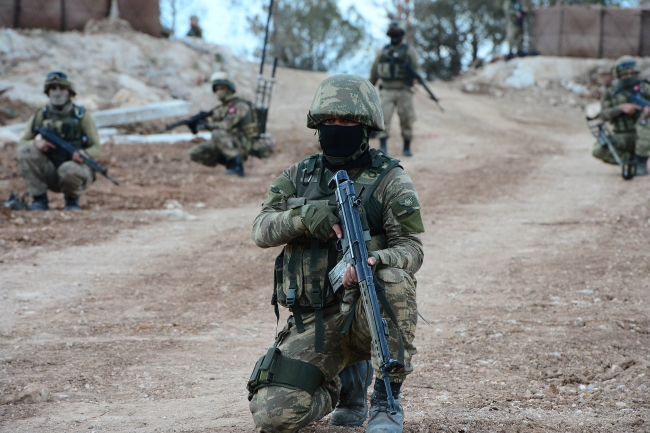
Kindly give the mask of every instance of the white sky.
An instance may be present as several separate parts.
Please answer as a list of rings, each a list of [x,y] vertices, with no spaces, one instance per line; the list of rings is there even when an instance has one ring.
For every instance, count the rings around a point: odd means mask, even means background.
[[[250,34],[247,29],[246,15],[251,12],[255,12],[255,9],[244,10],[238,7],[233,8],[230,0],[195,0],[196,4],[200,5],[198,13],[204,37],[207,41],[230,47],[234,54],[247,57],[251,60],[260,60],[252,58],[253,51],[262,44],[262,40]],[[335,72],[352,72],[363,75],[367,74],[377,49],[387,42],[385,30],[388,24],[384,8],[375,6],[375,0],[339,0],[340,7],[344,12],[353,4],[357,10],[366,20],[369,26],[366,31],[376,40],[369,52],[356,57],[346,64],[342,64]],[[177,35],[184,35],[189,28],[189,16],[198,11],[187,9],[179,13]],[[261,11],[263,6],[268,4],[269,0],[256,0],[257,10]],[[380,5],[382,0],[377,0]]]

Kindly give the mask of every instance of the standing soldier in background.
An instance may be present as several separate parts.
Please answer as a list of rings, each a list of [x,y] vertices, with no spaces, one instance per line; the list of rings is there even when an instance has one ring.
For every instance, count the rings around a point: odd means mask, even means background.
[[[202,37],[202,29],[199,25],[199,19],[196,15],[192,15],[190,18],[190,28],[186,36],[191,37],[203,38]]]
[[[79,199],[81,192],[90,186],[95,180],[95,172],[83,162],[80,153],[84,153],[95,160],[101,153],[99,136],[96,125],[91,115],[83,107],[75,105],[70,99],[76,95],[74,83],[63,72],[52,72],[47,75],[44,85],[44,91],[50,99],[50,103],[35,113],[28,121],[17,149],[17,157],[21,175],[25,180],[29,195],[34,199],[27,209],[44,211],[49,209],[47,190],[64,193],[65,210],[80,210]],[[36,138],[38,134],[34,129],[38,127],[50,128],[60,137],[79,150],[71,156],[57,148],[51,143],[41,138]]]
[[[650,83],[639,78],[639,70],[635,59],[630,56],[623,56],[616,61],[613,66],[613,74],[618,81],[616,85],[607,90],[601,101],[601,110],[598,116],[601,120],[609,122],[613,125],[614,145],[620,158],[623,163],[636,162],[637,166],[636,176],[648,175],[647,160],[650,155],[650,127],[644,119],[650,115],[650,110],[641,107],[629,102],[629,98],[635,93],[639,93],[644,99],[650,99]],[[617,164],[609,149],[596,142],[592,151],[593,156],[609,164]]]
[[[217,95],[222,104],[214,109],[212,116],[206,123],[205,128],[212,131],[212,140],[197,145],[190,149],[189,154],[191,160],[207,166],[214,167],[219,164],[225,165],[227,169],[226,174],[235,174],[244,178],[244,171],[243,162],[247,157],[252,145],[252,140],[259,135],[257,120],[252,103],[238,97],[236,93],[236,86],[226,72],[220,71],[214,73],[211,78],[213,92]]]
[[[506,33],[509,47],[508,58],[525,55],[523,46],[524,40],[525,17],[528,11],[520,0],[505,0],[503,5],[506,21]]]
[[[413,102],[413,86],[417,81],[407,72],[406,63],[409,62],[413,68],[417,69],[418,61],[414,50],[402,41],[406,32],[400,22],[391,22],[388,28],[387,35],[391,38],[391,43],[385,46],[377,55],[370,72],[370,81],[374,86],[381,78],[380,90],[381,102],[385,123],[385,130],[378,134],[381,149],[387,154],[387,140],[390,135],[391,120],[395,107],[397,107],[403,141],[403,156],[412,156],[410,146],[413,135],[413,124],[416,118]]]

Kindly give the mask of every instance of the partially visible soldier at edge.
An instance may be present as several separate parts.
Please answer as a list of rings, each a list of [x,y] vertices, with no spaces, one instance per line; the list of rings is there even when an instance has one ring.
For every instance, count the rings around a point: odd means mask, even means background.
[[[397,107],[403,141],[403,156],[413,156],[410,147],[413,136],[413,127],[416,117],[413,101],[413,86],[417,81],[408,74],[406,68],[406,62],[410,63],[413,68],[417,69],[419,64],[415,51],[403,41],[405,34],[405,30],[399,22],[391,22],[386,33],[392,41],[379,51],[371,68],[369,81],[374,85],[381,79],[380,90],[381,104],[385,122],[385,130],[376,135],[380,141],[380,148],[387,154],[387,140],[390,136],[391,120],[394,111]]]
[[[525,55],[524,48],[524,41],[525,21],[527,12],[526,8],[521,0],[504,0],[503,7],[506,20],[506,36],[509,48],[508,54],[508,58]]]
[[[650,109],[641,107],[629,102],[629,98],[635,93],[639,93],[645,99],[650,100],[650,83],[639,78],[640,71],[634,58],[630,56],[623,56],[614,63],[612,70],[617,83],[606,91],[601,101],[601,110],[597,117],[612,124],[614,136],[614,145],[623,163],[630,162],[635,162],[637,166],[637,176],[648,175],[647,160],[650,155],[650,130],[644,117],[650,116]],[[592,152],[593,156],[609,164],[617,164],[608,148],[595,143]]]
[[[399,390],[413,367],[411,359],[418,352],[413,344],[417,321],[416,280],[414,275],[422,265],[423,257],[421,234],[424,230],[417,193],[411,179],[395,159],[378,150],[368,148],[370,131],[382,131],[384,124],[379,97],[369,81],[355,75],[336,75],[325,79],[318,87],[307,117],[307,127],[318,131],[322,153],[312,155],[288,168],[272,183],[260,214],[255,219],[250,236],[262,248],[285,246],[275,265],[274,303],[289,308],[292,314],[267,355],[256,366],[249,387],[250,408],[258,433],[293,433],[331,413],[330,424],[349,427],[362,425],[369,416],[366,433],[402,433],[404,417]],[[387,301],[395,315],[399,327],[389,320],[390,334],[387,338],[390,354],[400,356],[401,369],[390,375],[391,391],[398,406],[396,415],[391,415],[387,409],[388,395],[376,361],[372,359],[370,330],[355,275],[348,269],[341,288],[334,293],[327,274],[341,258],[335,242],[340,230],[334,193],[327,185],[334,173],[342,169],[347,170],[357,192],[362,191],[363,221],[367,224],[369,260],[378,281],[386,290]],[[368,409],[366,393],[372,379],[372,367],[378,375]],[[271,383],[264,381],[269,364],[275,372]]]
[[[187,37],[191,37],[202,38],[202,29],[199,25],[199,19],[196,15],[192,15],[190,18],[190,29],[188,30]]]
[[[192,161],[211,167],[221,164],[225,165],[227,169],[226,173],[245,177],[243,162],[246,160],[252,146],[252,140],[258,136],[258,126],[252,104],[236,95],[236,85],[226,72],[218,71],[213,74],[211,78],[213,91],[223,104],[214,109],[212,116],[206,123],[207,129],[212,131],[212,140],[197,145],[190,149],[189,156]]]
[[[49,209],[47,190],[64,193],[65,210],[80,210],[79,198],[83,190],[87,189],[95,180],[95,172],[84,163],[80,155],[82,152],[94,159],[100,156],[101,150],[99,136],[94,119],[82,106],[75,105],[72,100],[76,93],[74,84],[64,72],[52,72],[47,75],[44,85],[44,93],[48,95],[50,103],[37,111],[28,121],[17,148],[18,165],[22,176],[25,180],[28,191],[33,200],[27,209],[45,211]],[[64,152],[57,150],[53,144],[41,138],[36,138],[38,134],[34,129],[41,126],[52,129],[55,133],[78,150],[71,157]]]

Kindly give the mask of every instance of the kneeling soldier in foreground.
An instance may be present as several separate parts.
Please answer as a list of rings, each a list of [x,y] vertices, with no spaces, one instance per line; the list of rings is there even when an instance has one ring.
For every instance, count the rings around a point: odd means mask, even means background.
[[[400,389],[405,378],[413,369],[411,358],[416,352],[413,342],[417,319],[415,272],[422,266],[423,254],[420,233],[424,232],[418,197],[413,183],[397,161],[379,150],[369,149],[368,139],[371,131],[383,131],[384,123],[379,97],[369,81],[353,75],[337,75],[324,80],[317,90],[308,115],[307,126],[318,131],[322,152],[311,156],[285,170],[272,184],[262,210],[254,222],[251,236],[259,247],[266,248],[284,245],[282,253],[276,260],[273,302],[289,308],[292,314],[273,347],[257,364],[249,383],[250,408],[258,431],[270,433],[294,432],[334,411],[330,423],[337,425],[361,425],[367,417],[366,389],[371,378],[367,361],[371,359],[377,376],[381,378],[380,368],[371,347],[371,331],[360,296],[356,273],[348,266],[342,279],[343,287],[332,287],[328,274],[342,258],[335,242],[341,234],[335,194],[327,184],[337,171],[346,170],[354,183],[363,211],[361,216],[369,253],[368,264],[372,266],[378,281],[386,290],[385,296],[391,311],[383,311],[391,335],[386,336],[390,353],[397,356],[399,366],[390,376],[391,393],[397,403],[396,414],[389,413],[387,389],[382,379],[376,379],[372,396],[367,433],[402,432],[404,414],[400,402]]]

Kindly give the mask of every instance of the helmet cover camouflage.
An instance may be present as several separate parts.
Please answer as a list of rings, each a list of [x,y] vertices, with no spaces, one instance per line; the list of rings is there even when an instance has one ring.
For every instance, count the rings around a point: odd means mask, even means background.
[[[400,34],[405,35],[406,31],[403,25],[400,21],[392,21],[389,25],[386,34],[390,36],[391,35],[395,35]]]
[[[616,60],[612,68],[614,76],[619,79],[623,75],[631,73],[636,74],[640,73],[640,70],[638,69],[636,60],[633,56],[625,55]]]
[[[44,93],[48,94],[50,87],[56,85],[63,87],[68,89],[71,96],[76,96],[76,91],[74,83],[65,73],[57,71],[49,73],[46,77],[44,84]]]
[[[236,92],[236,86],[234,82],[228,73],[223,71],[218,71],[213,73],[210,79],[212,86],[213,92],[216,92],[216,86],[221,85],[228,87],[232,92]]]
[[[329,77],[322,81],[317,89],[307,117],[307,127],[311,129],[317,129],[318,125],[329,119],[339,118],[360,123],[374,130],[384,131],[384,120],[380,101],[374,86],[367,80],[359,76],[347,74],[341,74]]]

